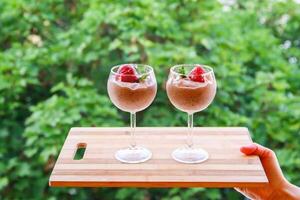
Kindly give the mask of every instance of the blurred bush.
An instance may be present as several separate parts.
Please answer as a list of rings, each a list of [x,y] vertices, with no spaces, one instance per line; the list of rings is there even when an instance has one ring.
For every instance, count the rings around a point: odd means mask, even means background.
[[[196,115],[195,124],[199,126],[246,126],[250,128],[254,140],[275,150],[281,162],[281,166],[289,180],[300,186],[300,91],[300,4],[293,0],[277,1],[244,1],[240,0],[230,1],[171,0],[163,1],[119,1],[99,0],[91,1],[57,0],[40,1],[30,0],[1,0],[0,5],[0,158],[0,199],[71,199],[76,197],[83,199],[227,199],[242,199],[241,195],[230,189],[223,190],[198,188],[180,189],[100,189],[48,188],[48,178],[56,157],[70,127],[75,126],[124,126],[129,122],[126,113],[120,112],[112,105],[106,94],[106,82],[110,67],[116,64],[132,62],[145,63],[154,66],[159,86],[158,94],[152,106],[138,114],[138,125],[143,126],[185,126],[186,116],[171,106],[165,94],[164,85],[170,65],[181,63],[204,63],[214,67],[218,84],[218,92],[214,103],[206,110]]]

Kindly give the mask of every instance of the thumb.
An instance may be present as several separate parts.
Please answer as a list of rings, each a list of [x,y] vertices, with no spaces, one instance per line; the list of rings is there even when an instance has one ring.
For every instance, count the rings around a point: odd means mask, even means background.
[[[285,179],[280,168],[277,158],[274,152],[271,150],[265,147],[255,143],[246,146],[242,146],[240,149],[241,152],[247,155],[255,155],[259,156],[260,159],[266,174],[269,180],[270,184],[274,184],[277,182],[281,182],[285,180]]]
[[[247,155],[255,155],[259,156],[262,161],[268,158],[277,160],[275,153],[271,150],[256,143],[252,143],[252,144],[246,146],[242,146],[240,149],[241,152]]]
[[[257,147],[254,143],[251,144],[246,146],[242,146],[240,149],[241,152],[247,155],[251,155],[256,151]]]

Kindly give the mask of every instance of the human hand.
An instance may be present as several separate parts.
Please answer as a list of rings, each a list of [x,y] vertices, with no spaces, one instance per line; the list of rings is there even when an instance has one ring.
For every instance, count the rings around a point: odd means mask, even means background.
[[[268,178],[269,182],[266,186],[262,187],[254,187],[234,188],[245,196],[251,199],[264,200],[268,200],[277,199],[275,200],[283,199],[287,200],[289,199],[293,200],[296,199],[300,199],[300,188],[297,187],[289,183],[285,178],[282,172],[275,154],[272,150],[255,143],[240,148],[241,152],[247,155],[255,155],[259,156],[266,174]]]

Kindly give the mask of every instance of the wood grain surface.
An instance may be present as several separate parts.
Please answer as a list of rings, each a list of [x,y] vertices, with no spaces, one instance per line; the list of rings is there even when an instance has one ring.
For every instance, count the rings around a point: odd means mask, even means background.
[[[171,157],[171,152],[176,148],[184,145],[186,136],[186,128],[180,127],[159,127],[155,128],[145,127],[136,129],[136,138],[138,145],[144,146],[150,149],[153,154],[152,159],[144,163],[138,164],[125,164],[120,162],[114,158],[114,154],[118,149],[127,147],[129,143],[129,128],[125,127],[118,128],[72,128],[69,133],[63,146],[49,180],[50,186],[61,187],[216,187],[221,188],[251,186],[261,186],[268,183],[268,181],[258,156],[245,156],[239,152],[240,146],[252,142],[247,128],[241,127],[206,127],[194,129],[194,136],[195,146],[204,148],[209,154],[209,159],[203,163],[195,164],[185,164],[174,161]],[[77,161],[73,159],[78,147],[86,145],[86,149],[82,159]]]

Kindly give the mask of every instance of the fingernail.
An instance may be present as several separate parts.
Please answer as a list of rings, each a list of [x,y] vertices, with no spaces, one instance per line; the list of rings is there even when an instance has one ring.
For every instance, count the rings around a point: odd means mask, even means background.
[[[240,151],[243,153],[247,154],[251,154],[254,150],[255,152],[256,146],[255,144],[250,144],[248,145],[247,145],[240,147]]]

